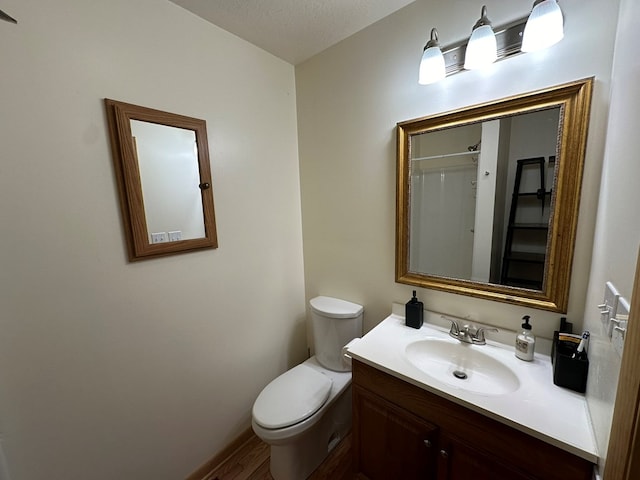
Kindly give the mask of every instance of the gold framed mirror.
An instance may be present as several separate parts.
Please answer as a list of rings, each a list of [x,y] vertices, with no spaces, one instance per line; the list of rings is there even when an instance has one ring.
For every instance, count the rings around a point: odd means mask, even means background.
[[[444,113],[397,123],[396,267],[396,282],[427,288],[552,311],[566,312],[568,300],[592,91],[593,77],[566,84]]]
[[[134,261],[202,249],[218,248],[206,125],[203,120],[112,100],[105,98],[105,104],[113,158],[129,260]]]

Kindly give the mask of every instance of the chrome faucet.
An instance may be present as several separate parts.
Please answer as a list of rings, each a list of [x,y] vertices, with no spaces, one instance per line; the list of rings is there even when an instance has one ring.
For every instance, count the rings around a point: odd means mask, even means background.
[[[442,318],[450,321],[451,325],[449,333],[450,336],[464,343],[479,345],[485,345],[486,343],[485,332],[489,331],[498,332],[499,329],[487,327],[474,327],[466,324],[461,328],[457,321],[443,315]]]

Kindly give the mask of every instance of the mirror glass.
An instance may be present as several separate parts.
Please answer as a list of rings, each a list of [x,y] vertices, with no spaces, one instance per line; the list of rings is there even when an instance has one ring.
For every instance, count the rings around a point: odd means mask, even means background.
[[[202,120],[106,99],[106,104],[113,156],[130,261],[137,260],[206,248],[217,248],[217,242],[206,129],[206,123]]]
[[[542,284],[552,197],[560,113],[560,107],[464,125],[411,136],[410,183],[410,234],[409,267],[412,272],[483,282],[542,289]]]
[[[204,237],[204,219],[199,184],[200,184],[195,131],[136,120],[131,120],[130,124],[139,166],[147,229],[150,236],[149,241],[153,243],[152,232],[179,232],[180,239],[188,239]]]
[[[491,103],[398,124],[398,182],[396,252],[396,278],[398,282],[557,311],[566,311],[590,100],[591,79],[576,82]]]

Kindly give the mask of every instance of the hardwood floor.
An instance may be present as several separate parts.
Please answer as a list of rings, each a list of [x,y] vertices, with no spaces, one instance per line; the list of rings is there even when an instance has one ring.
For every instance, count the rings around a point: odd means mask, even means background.
[[[204,478],[202,480],[273,480],[269,470],[269,446],[253,435],[233,454]],[[351,451],[351,434],[349,434],[335,447],[325,461],[310,475],[309,480],[322,480],[326,479],[337,480],[351,480],[355,478],[352,472]]]

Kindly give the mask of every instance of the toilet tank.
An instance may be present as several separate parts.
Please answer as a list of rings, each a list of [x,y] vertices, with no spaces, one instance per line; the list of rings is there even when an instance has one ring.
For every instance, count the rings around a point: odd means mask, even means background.
[[[343,300],[329,297],[319,296],[310,300],[311,320],[315,354],[317,361],[325,368],[337,371],[349,371],[351,367],[342,361],[342,348],[351,340],[362,335],[363,306]]]

